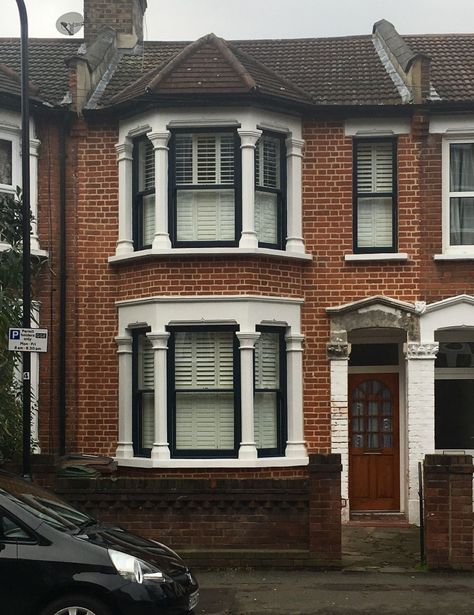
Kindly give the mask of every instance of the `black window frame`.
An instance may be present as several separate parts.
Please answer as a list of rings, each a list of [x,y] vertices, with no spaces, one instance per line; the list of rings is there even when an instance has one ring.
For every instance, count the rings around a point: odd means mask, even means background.
[[[140,144],[149,142],[147,134],[143,134],[133,139],[132,162],[132,191],[133,195],[132,210],[132,238],[135,251],[150,249],[153,244],[145,244],[143,237],[143,201],[144,197],[154,194],[156,195],[156,171],[155,174],[155,185],[153,189],[149,188],[141,191],[139,190],[140,162]]]
[[[353,209],[353,221],[352,225],[353,241],[353,254],[396,253],[398,250],[398,169],[397,161],[398,155],[398,145],[396,137],[362,137],[353,139]],[[358,176],[357,172],[358,164],[358,147],[360,144],[375,143],[382,143],[380,142],[392,143],[392,192],[364,193],[358,193]],[[368,198],[391,197],[392,201],[392,245],[389,247],[385,246],[361,247],[358,246],[358,198]]]
[[[134,455],[136,457],[151,458],[151,448],[146,448],[141,446],[143,431],[142,411],[143,405],[143,393],[148,393],[150,390],[140,390],[138,385],[139,381],[139,374],[138,372],[139,362],[138,358],[139,354],[139,337],[151,331],[150,327],[132,329],[132,439]]]
[[[168,381],[167,385],[168,421],[168,440],[172,459],[187,459],[191,458],[200,459],[229,458],[237,458],[241,439],[241,414],[240,410],[241,404],[240,377],[240,350],[237,336],[238,326],[218,325],[174,325],[166,328],[170,335],[168,348],[167,373]],[[233,372],[234,412],[234,449],[176,449],[176,411],[175,362],[175,337],[177,332],[233,332],[233,362],[234,368]]]
[[[277,195],[277,243],[271,243],[258,241],[258,246],[264,248],[284,250],[287,233],[287,171],[286,158],[287,154],[286,141],[287,135],[271,131],[264,130],[256,146],[257,147],[260,140],[266,136],[279,140],[280,146],[280,188],[277,189],[259,186],[257,182],[257,165],[255,157],[255,193],[258,191]]]
[[[279,374],[280,386],[278,390],[274,389],[257,389],[255,386],[255,350],[254,353],[254,378],[253,389],[254,393],[261,392],[275,391],[277,399],[277,448],[257,448],[257,455],[259,458],[284,456],[286,447],[288,430],[287,387],[287,366],[286,343],[285,339],[286,331],[284,327],[272,326],[265,326],[261,325],[256,327],[256,331],[260,333],[277,333],[279,336]]]
[[[210,127],[189,128],[172,128],[169,144],[168,185],[168,221],[171,244],[173,248],[196,248],[219,247],[238,247],[242,229],[242,174],[240,140],[236,127]],[[180,134],[194,135],[199,134],[222,134],[231,132],[234,136],[234,181],[233,186],[235,198],[234,229],[234,239],[227,241],[178,241],[177,236],[177,190],[207,190],[212,189],[219,190],[232,188],[232,184],[210,184],[176,185],[176,136]]]

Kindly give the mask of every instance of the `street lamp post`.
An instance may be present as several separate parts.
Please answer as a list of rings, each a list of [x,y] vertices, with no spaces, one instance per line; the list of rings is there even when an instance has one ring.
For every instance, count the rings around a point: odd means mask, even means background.
[[[30,215],[30,161],[29,146],[30,142],[29,133],[29,64],[28,41],[28,19],[24,0],[16,0],[18,6],[21,28],[21,109],[22,139],[21,143],[22,151],[22,229],[23,251],[23,292],[22,296],[23,306],[22,327],[29,329],[31,325],[31,282]],[[22,474],[28,478],[31,474],[31,461],[30,457],[31,437],[31,355],[29,351],[22,353],[23,363],[22,369],[23,375],[23,453]]]

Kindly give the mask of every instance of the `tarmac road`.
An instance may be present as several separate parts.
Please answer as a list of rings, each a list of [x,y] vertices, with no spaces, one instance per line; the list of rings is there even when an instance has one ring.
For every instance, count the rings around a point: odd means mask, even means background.
[[[474,615],[474,573],[442,573],[408,572],[396,574],[388,572],[360,572],[344,571],[338,572],[263,570],[217,570],[197,572],[201,588],[201,600],[194,615]]]

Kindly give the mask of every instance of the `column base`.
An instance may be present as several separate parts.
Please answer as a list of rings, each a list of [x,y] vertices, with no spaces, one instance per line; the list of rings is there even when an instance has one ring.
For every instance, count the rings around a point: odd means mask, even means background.
[[[306,254],[304,242],[302,238],[294,237],[288,237],[286,241],[285,250],[288,252],[295,252],[301,254]]]
[[[133,241],[129,240],[121,240],[117,242],[116,251],[116,255],[119,256],[133,253],[134,252],[134,248]]]
[[[420,526],[420,506],[419,499],[408,500],[408,519],[409,523],[415,525]]]
[[[258,248],[258,238],[256,232],[252,231],[242,231],[241,238],[239,242],[239,248]]]
[[[305,442],[287,442],[285,454],[286,458],[297,458],[299,459],[307,457],[307,451],[306,447]]]
[[[162,444],[154,443],[151,453],[151,459],[158,460],[170,460],[170,452],[169,447],[167,443]]]
[[[171,242],[168,233],[157,233],[154,237],[152,247],[154,249],[171,249]]]
[[[132,458],[134,457],[133,444],[132,442],[119,442],[117,446],[115,457],[121,459]]]
[[[256,447],[254,443],[241,443],[239,450],[238,458],[240,459],[253,460],[258,458],[257,451]]]

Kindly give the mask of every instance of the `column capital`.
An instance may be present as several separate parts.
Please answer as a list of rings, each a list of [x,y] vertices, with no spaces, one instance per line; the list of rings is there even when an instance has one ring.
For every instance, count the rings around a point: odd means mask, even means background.
[[[154,350],[168,350],[168,340],[170,336],[170,332],[151,332],[146,334],[146,336],[150,341]]]
[[[303,348],[304,336],[299,334],[291,334],[285,336],[286,346],[286,352],[303,352]]]
[[[348,360],[350,354],[351,348],[351,344],[345,343],[329,343],[326,348],[327,352],[328,359],[332,361],[333,360]]]
[[[253,350],[256,342],[260,338],[261,334],[258,332],[236,332],[236,335],[240,342],[240,348],[241,350],[245,349],[249,349]]]
[[[262,131],[257,129],[255,130],[238,129],[237,131],[241,139],[241,148],[254,148],[258,140],[262,135]]]
[[[133,340],[131,336],[118,336],[114,338],[118,348],[117,349],[118,354],[132,354],[132,348]]]
[[[159,132],[147,133],[147,137],[152,143],[155,150],[159,149],[163,149],[167,150],[169,149],[167,146],[171,135],[171,131],[165,131],[163,132]]]
[[[439,349],[439,344],[435,342],[431,343],[409,342],[404,345],[404,349],[405,356],[407,360],[420,359],[425,359],[432,360],[436,359],[437,353]]]
[[[41,143],[38,139],[30,139],[30,156],[33,156],[38,157],[39,155],[39,150]]]
[[[286,151],[287,157],[291,156],[295,156],[302,157],[303,155],[302,151],[305,143],[305,141],[300,139],[296,139],[292,137],[288,137],[285,141],[286,147]]]
[[[117,154],[117,159],[119,163],[123,160],[127,160],[132,161],[133,157],[133,143],[128,139],[121,143],[116,143],[115,147]]]

